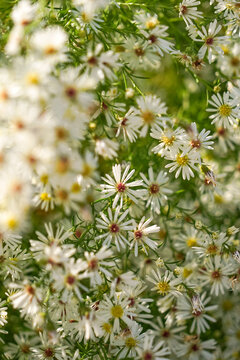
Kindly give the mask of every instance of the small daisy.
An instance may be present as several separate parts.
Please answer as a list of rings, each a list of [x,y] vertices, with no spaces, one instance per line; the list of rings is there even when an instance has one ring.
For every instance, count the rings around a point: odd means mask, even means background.
[[[139,128],[141,125],[139,122],[139,118],[136,112],[135,108],[131,107],[124,117],[119,120],[118,125],[118,129],[116,135],[117,138],[119,136],[121,131],[123,132],[124,141],[128,140],[127,139],[131,142],[135,142],[137,138],[139,133]]]
[[[190,300],[187,296],[182,296],[178,298],[176,315],[177,321],[181,322],[185,320],[191,319],[192,323],[191,324],[190,332],[192,333],[196,331],[198,335],[204,332],[210,328],[208,322],[215,322],[216,320],[205,312],[210,312],[217,309],[217,305],[206,306],[210,301],[212,297],[206,297],[206,293],[204,293],[200,296],[195,294]]]
[[[214,21],[210,23],[208,30],[203,26],[202,27],[202,31],[198,31],[198,35],[199,35],[201,39],[195,39],[195,41],[205,42],[204,43],[204,44],[200,49],[198,53],[199,59],[203,59],[207,51],[208,51],[208,60],[211,64],[214,60],[214,52],[216,52],[223,55],[223,51],[219,45],[219,44],[223,43],[228,40],[228,36],[216,36],[220,31],[222,27],[221,25],[217,25],[217,20],[215,19]]]
[[[142,195],[143,191],[141,190],[134,190],[130,188],[133,187],[142,186],[142,180],[133,181],[129,183],[127,181],[131,178],[135,171],[136,170],[131,170],[129,174],[130,165],[127,165],[122,175],[121,172],[121,165],[116,163],[112,168],[114,179],[109,176],[111,175],[106,174],[106,177],[101,178],[108,184],[102,184],[101,186],[104,197],[109,197],[115,195],[113,203],[113,208],[116,208],[118,202],[120,199],[120,207],[124,206],[123,205],[123,199],[128,196],[133,202],[137,203],[137,199]]]
[[[155,139],[159,140],[159,144],[152,149],[153,152],[162,156],[163,156],[169,152],[167,151],[169,151],[174,154],[178,153],[178,152],[182,145],[186,143],[187,134],[186,133],[183,129],[179,128],[175,130],[172,129],[168,127],[163,127],[163,130],[161,127],[157,126],[151,130],[150,136]]]
[[[85,252],[84,255],[88,266],[86,271],[87,275],[87,277],[90,277],[90,281],[92,286],[99,285],[103,282],[103,280],[101,276],[101,272],[108,279],[110,279],[112,275],[110,271],[106,269],[106,267],[110,267],[115,265],[114,261],[109,261],[113,254],[112,251],[105,246],[104,246],[96,253],[90,252]]]
[[[21,285],[16,284],[12,284],[13,289],[14,288],[21,289],[10,296],[10,299],[12,303],[14,308],[22,309],[21,310],[22,314],[26,314],[32,316],[36,314],[36,313],[40,311],[41,295],[40,289],[38,289],[33,285],[30,284],[26,282]]]
[[[154,287],[151,289],[157,291],[160,295],[165,297],[166,300],[166,298],[179,296],[181,293],[177,290],[176,286],[179,285],[180,281],[178,278],[174,278],[172,273],[168,271],[166,271],[163,276],[159,270],[152,270],[152,276],[154,277],[147,276],[148,281],[149,281],[154,284]]]
[[[215,294],[213,295],[217,296],[220,294],[224,294],[226,290],[230,288],[230,280],[229,276],[234,274],[234,269],[232,265],[228,262],[224,261],[220,256],[215,256],[213,259],[209,258],[205,264],[205,268],[201,270],[201,274],[200,276],[201,282],[201,286],[206,286],[204,285],[209,284],[211,287],[210,294]]]
[[[182,171],[182,176],[185,181],[185,179],[190,180],[190,177],[194,177],[194,173],[193,173],[192,169],[197,170],[196,164],[198,164],[199,163],[197,151],[194,148],[187,153],[180,152],[178,153],[174,156],[170,153],[164,157],[168,160],[169,160],[173,161],[165,166],[166,168],[170,168],[168,172],[172,172],[176,170],[175,178],[177,178],[180,174]]]
[[[168,36],[167,30],[169,28],[166,26],[161,25],[154,28],[148,31],[143,30],[141,31],[144,36],[149,43],[149,46],[161,56],[163,56],[165,51],[166,54],[167,53],[171,53],[173,50],[174,44],[164,38]]]
[[[138,115],[139,113],[142,128],[140,134],[140,136],[145,137],[150,126],[151,129],[158,124],[159,125],[163,125],[166,118],[162,118],[162,115],[165,115],[167,111],[167,107],[166,107],[165,103],[162,103],[161,100],[154,95],[147,95],[145,98],[141,97],[137,99],[138,109]]]
[[[148,334],[147,335],[145,334],[143,343],[142,343],[140,347],[137,348],[138,357],[135,359],[148,360],[166,360],[169,358],[164,356],[171,354],[168,348],[167,347],[163,347],[164,343],[163,341],[157,341],[155,345],[154,342],[155,337]]]
[[[34,50],[44,57],[45,59],[49,60],[51,64],[61,61],[65,59],[64,52],[67,39],[67,35],[61,27],[56,26],[52,26],[47,28],[36,31],[31,38],[31,44]]]
[[[102,212],[100,213],[101,219],[97,218],[97,228],[102,229],[108,231],[105,233],[96,237],[96,239],[104,239],[103,244],[109,247],[112,241],[114,241],[116,245],[118,251],[120,251],[120,247],[125,248],[126,244],[130,245],[126,237],[126,232],[130,231],[134,229],[133,222],[132,220],[123,221],[128,214],[129,210],[127,210],[122,214],[120,216],[120,207],[117,207],[114,214],[110,208],[108,208],[108,217]]]
[[[131,38],[128,38],[124,45],[125,51],[122,55],[123,59],[127,62],[128,62],[130,67],[133,69],[139,68],[143,68],[146,69],[150,67],[155,68],[159,66],[160,60],[159,55],[155,53],[153,49],[149,45],[149,41],[143,40],[138,40],[133,37],[129,37]]]
[[[157,233],[160,231],[160,227],[153,225],[148,227],[147,225],[153,220],[151,218],[145,221],[145,217],[143,217],[139,223],[140,224],[135,224],[135,228],[134,231],[129,233],[131,240],[132,238],[131,248],[135,247],[134,248],[134,252],[135,256],[138,256],[138,247],[141,246],[146,254],[148,254],[147,250],[145,246],[146,245],[152,249],[156,249],[157,247],[157,243],[149,238],[148,235],[152,233]]]
[[[98,155],[103,157],[105,159],[113,159],[117,157],[117,152],[119,148],[119,143],[108,138],[102,138],[100,139],[96,139],[95,144],[95,151]]]
[[[146,207],[150,207],[151,211],[155,212],[160,215],[160,209],[163,204],[166,199],[167,201],[167,195],[172,193],[172,191],[166,187],[164,186],[168,183],[169,179],[167,176],[166,172],[162,171],[161,170],[155,178],[155,176],[152,167],[150,167],[148,171],[149,179],[149,181],[143,173],[140,173],[141,176],[144,182],[143,187],[147,189],[147,193],[144,197],[147,201]]]
[[[141,345],[142,342],[145,335],[142,331],[142,327],[138,325],[135,321],[131,327],[132,328],[125,328],[122,332],[118,338],[117,336],[113,342],[113,345],[117,347],[114,349],[113,354],[118,354],[118,358],[121,359],[126,359],[127,356],[135,359],[137,354],[137,350]]]
[[[216,124],[217,126],[227,128],[232,128],[232,126],[238,124],[238,117],[239,109],[231,104],[230,96],[230,92],[225,92],[222,97],[219,93],[213,95],[209,101],[209,103],[215,108],[208,108],[207,111],[215,114],[210,115],[210,119],[212,119],[211,124],[217,123]]]
[[[198,151],[202,150],[203,148],[211,150],[214,148],[211,145],[215,142],[211,141],[213,137],[212,135],[209,135],[211,131],[203,129],[199,134],[197,128],[196,123],[192,123],[188,129],[189,142],[189,146],[186,149],[186,153],[192,149],[194,148],[195,149]],[[199,157],[200,159],[200,155],[199,153]]]
[[[188,29],[189,25],[193,25],[193,20],[195,20],[198,18],[202,18],[202,12],[197,10],[197,6],[200,5],[200,1],[192,0],[183,0],[179,5],[179,17],[182,17]]]
[[[184,341],[185,343],[180,345],[178,349],[178,357],[180,356],[184,358],[184,359],[195,360],[209,360],[213,359],[212,351],[214,350],[216,346],[216,342],[212,339],[204,341],[201,341],[198,337],[194,336],[190,336],[186,335]]]
[[[98,315],[101,320],[101,318],[106,322],[110,322],[113,327],[113,332],[120,332],[120,320],[121,320],[127,325],[131,327],[133,324],[133,320],[132,322],[131,317],[134,317],[134,313],[135,309],[133,308],[129,308],[128,305],[128,299],[127,299],[122,292],[119,296],[115,293],[113,297],[114,298],[109,298],[105,293],[104,300],[100,302],[99,307],[99,311]]]
[[[221,252],[223,244],[227,242],[228,240],[227,236],[223,233],[219,233],[221,234],[218,234],[214,237],[207,234],[198,242],[198,246],[197,247],[193,246],[193,249],[198,256],[199,258],[203,257],[219,255],[221,254]]]

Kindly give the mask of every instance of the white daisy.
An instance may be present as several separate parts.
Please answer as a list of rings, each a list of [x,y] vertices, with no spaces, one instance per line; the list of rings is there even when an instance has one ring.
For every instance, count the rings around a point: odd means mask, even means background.
[[[150,136],[159,141],[159,144],[152,149],[153,152],[159,154],[163,156],[168,153],[169,150],[171,153],[176,154],[179,150],[182,145],[186,144],[186,140],[187,136],[186,132],[182,129],[178,128],[175,130],[171,129],[173,128],[165,127],[161,128],[161,127],[157,125],[151,131]]]
[[[151,276],[147,276],[148,281],[149,281],[154,284],[154,287],[151,289],[157,291],[157,293],[164,297],[166,299],[170,297],[176,297],[182,294],[177,290],[177,285],[179,285],[180,281],[179,279],[174,277],[172,273],[167,270],[168,271],[165,271],[164,275],[157,269],[156,271],[152,269],[152,278]]]
[[[189,27],[189,25],[193,25],[193,20],[195,20],[198,18],[202,18],[202,12],[197,10],[197,6],[200,5],[200,1],[192,0],[183,0],[179,5],[179,17],[182,17],[185,22],[187,27]]]
[[[151,218],[145,221],[145,217],[144,216],[138,224],[135,223],[135,226],[134,231],[129,233],[131,240],[132,238],[131,248],[134,247],[134,252],[135,256],[138,256],[138,250],[139,246],[141,246],[145,252],[147,254],[148,254],[147,250],[145,246],[146,245],[152,249],[156,249],[157,247],[157,242],[152,240],[147,236],[152,233],[156,233],[160,231],[160,227],[156,226],[157,225],[147,226],[152,220]]]
[[[127,232],[134,229],[133,222],[132,220],[123,221],[128,214],[129,210],[127,210],[122,214],[120,216],[120,207],[117,207],[114,214],[110,208],[108,208],[108,217],[102,212],[100,213],[101,219],[97,218],[97,228],[107,230],[104,234],[97,236],[96,240],[97,239],[104,239],[103,244],[109,247],[112,241],[114,241],[116,245],[118,251],[120,251],[120,247],[125,248],[126,244],[130,245],[127,239]]]
[[[214,113],[208,118],[212,119],[211,124],[217,123],[217,127],[218,126],[226,128],[230,128],[234,125],[238,124],[239,108],[232,105],[231,102],[230,98],[230,94],[229,92],[225,92],[222,97],[219,93],[213,95],[209,101],[209,103],[214,107],[212,108],[208,108],[206,111]]]
[[[148,170],[148,174],[149,178],[148,180],[145,175],[141,172],[140,174],[144,182],[143,187],[147,189],[147,193],[148,194],[144,195],[144,199],[147,200],[146,207],[150,207],[151,211],[155,212],[160,215],[160,209],[163,204],[167,199],[167,195],[172,193],[172,190],[168,189],[165,185],[168,183],[169,179],[167,176],[166,172],[162,171],[159,172],[157,176],[155,176],[152,168],[151,166]]]
[[[134,190],[130,188],[140,186],[142,185],[142,180],[140,180],[129,182],[128,181],[134,174],[135,170],[131,170],[129,174],[130,165],[127,165],[122,175],[121,172],[121,165],[116,163],[112,168],[114,179],[109,176],[111,175],[106,174],[106,177],[101,178],[108,184],[101,184],[102,192],[105,198],[115,195],[113,203],[113,208],[116,208],[118,202],[120,199],[120,207],[124,206],[123,205],[123,199],[128,196],[133,202],[137,203],[137,199],[143,194],[143,190]]]
[[[198,53],[199,59],[203,59],[207,51],[208,51],[208,60],[211,64],[214,60],[214,52],[216,52],[223,55],[223,51],[219,45],[224,42],[228,40],[228,36],[216,36],[220,31],[222,27],[221,25],[217,25],[217,20],[215,19],[214,21],[210,23],[210,24],[207,31],[203,25],[202,27],[202,31],[198,31],[198,34],[201,39],[195,39],[195,41],[205,42],[204,43],[204,44],[200,49]]]
[[[169,154],[165,155],[165,159],[172,161],[164,167],[169,168],[169,172],[172,172],[176,170],[175,178],[177,178],[180,174],[182,171],[182,176],[185,181],[185,179],[190,180],[190,177],[194,177],[194,174],[192,170],[197,170],[196,164],[200,163],[199,162],[199,159],[197,151],[194,148],[187,153],[180,152],[173,156],[169,151]]]

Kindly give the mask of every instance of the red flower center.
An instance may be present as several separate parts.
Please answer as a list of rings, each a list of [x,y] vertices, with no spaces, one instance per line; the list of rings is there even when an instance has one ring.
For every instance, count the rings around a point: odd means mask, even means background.
[[[159,185],[157,184],[152,184],[149,189],[151,194],[157,194],[159,191]]]
[[[120,184],[117,184],[117,191],[121,193],[123,193],[126,189],[126,188],[125,184],[121,183],[118,183]]]
[[[143,234],[144,233],[140,230],[136,230],[134,233],[135,239],[137,239],[137,240],[142,238]]]
[[[206,45],[210,46],[213,45],[214,39],[211,37],[207,38],[205,41]]]
[[[119,232],[120,229],[118,225],[113,223],[113,224],[110,225],[110,232],[115,233]]]

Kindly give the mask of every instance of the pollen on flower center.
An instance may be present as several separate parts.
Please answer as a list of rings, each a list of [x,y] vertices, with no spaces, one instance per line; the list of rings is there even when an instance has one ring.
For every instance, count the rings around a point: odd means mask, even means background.
[[[120,318],[122,317],[124,312],[123,311],[122,307],[120,305],[116,305],[111,308],[111,312],[112,316],[116,318]]]
[[[161,281],[157,283],[157,287],[158,291],[161,295],[164,295],[168,293],[170,289],[170,285],[166,282],[165,281]]]
[[[216,270],[214,271],[213,271],[211,275],[212,279],[217,280],[219,280],[221,278],[221,274],[220,271]]]
[[[53,357],[54,353],[54,350],[52,348],[48,348],[44,350],[44,356],[46,357],[50,357],[48,358]]]
[[[187,6],[183,5],[182,4],[180,11],[182,15],[183,13],[183,15],[187,13],[188,9]]]
[[[91,270],[96,270],[98,267],[98,259],[96,258],[91,259],[88,263],[88,268]]]
[[[189,159],[187,155],[181,156],[179,153],[176,158],[176,162],[181,166],[186,166],[188,163]]]
[[[68,275],[66,279],[66,283],[69,285],[73,285],[75,281],[75,277],[72,275]]]
[[[211,37],[207,38],[205,41],[206,45],[210,46],[213,45],[214,39]]]
[[[150,18],[150,19],[146,21],[145,25],[147,29],[151,29],[155,28],[158,24],[158,22],[157,18],[154,17]]]
[[[212,255],[217,254],[218,250],[218,247],[214,244],[210,244],[207,248],[207,253]]]
[[[119,232],[120,228],[119,228],[118,224],[112,223],[114,224],[111,224],[109,228],[111,233],[115,233]]]
[[[143,235],[143,232],[141,230],[137,230],[134,232],[134,236],[136,240],[141,239]]]
[[[155,194],[159,193],[159,189],[160,189],[158,184],[152,184],[149,188],[149,190],[151,194]]]
[[[144,53],[144,50],[140,47],[134,49],[135,54],[139,57],[144,55],[145,51]]]
[[[136,345],[136,340],[134,338],[130,337],[128,337],[125,342],[126,346],[132,348],[130,347],[135,347]]]
[[[118,192],[123,193],[126,189],[126,185],[122,183],[119,183],[119,185],[118,183],[116,187]]]
[[[42,194],[41,192],[40,198],[41,200],[46,201],[50,201],[51,199],[51,197],[48,193],[44,192]]]
[[[201,147],[201,143],[199,139],[194,140],[194,138],[191,142],[192,149],[193,148],[200,148]]]
[[[231,107],[227,104],[222,104],[224,105],[221,105],[218,109],[221,116],[230,116],[232,111]]]
[[[143,360],[153,360],[153,356],[151,352],[147,351],[148,352],[145,352],[143,356]]]
[[[155,118],[154,114],[150,111],[146,111],[142,112],[142,117],[144,122],[148,124],[150,124],[154,122]]]
[[[108,323],[104,323],[102,326],[102,328],[103,328],[105,332],[110,333],[111,333],[112,326],[110,326],[112,325]]]
[[[167,135],[163,135],[161,138],[161,139],[165,144],[165,145],[169,146],[173,145],[174,141],[175,141],[175,136],[173,135],[170,137],[165,136]]]
[[[191,237],[187,239],[187,245],[188,247],[192,247],[197,245],[197,241],[196,238]]]

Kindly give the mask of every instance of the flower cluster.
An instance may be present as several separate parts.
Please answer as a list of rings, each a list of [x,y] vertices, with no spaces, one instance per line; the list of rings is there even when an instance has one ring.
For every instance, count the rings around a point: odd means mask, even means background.
[[[240,8],[237,0],[195,1],[121,0],[20,0],[1,4],[0,71],[0,265],[0,357],[4,360],[108,360],[176,360],[219,360],[240,359],[240,322],[238,318],[240,282],[240,154],[239,150],[240,140]]]

